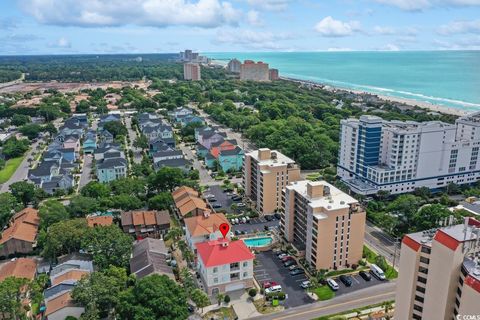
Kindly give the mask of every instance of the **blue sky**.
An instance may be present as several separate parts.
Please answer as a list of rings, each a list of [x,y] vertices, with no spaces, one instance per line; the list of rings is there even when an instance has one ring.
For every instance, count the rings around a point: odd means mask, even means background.
[[[125,53],[138,53],[176,52],[188,48],[204,52],[249,51],[404,50],[439,50],[480,49],[480,0],[224,0],[0,0],[0,55],[21,54]]]

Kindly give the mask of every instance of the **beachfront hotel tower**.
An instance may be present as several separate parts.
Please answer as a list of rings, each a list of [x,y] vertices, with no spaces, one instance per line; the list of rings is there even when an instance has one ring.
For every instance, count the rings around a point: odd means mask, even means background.
[[[196,81],[201,80],[201,68],[199,64],[197,63],[186,63],[182,66],[184,66],[184,80],[189,80]]]
[[[464,316],[479,314],[480,290],[480,267],[479,263],[480,253],[480,221],[473,218],[465,218],[464,224],[450,226],[406,235],[402,241],[399,269],[399,276],[396,287],[395,312],[395,319],[404,320],[412,319],[416,320],[425,319],[464,319]]]
[[[246,154],[243,164],[243,183],[245,196],[250,199],[259,212],[265,214],[271,214],[281,209],[282,191],[289,183],[300,180],[300,168],[296,165],[295,161],[275,150],[271,150],[267,148],[262,148]]]
[[[305,259],[310,265],[318,270],[327,269],[347,268],[359,262],[362,258],[366,214],[358,201],[325,181],[305,181],[294,182],[286,187],[283,194],[280,224],[280,232],[283,238],[301,252],[305,252]]]
[[[423,122],[403,121],[387,121],[375,116],[362,116],[358,119],[341,120],[340,148],[339,152],[338,175],[350,188],[353,192],[364,195],[370,195],[382,190],[397,194],[414,191],[416,188],[427,187],[434,190],[445,187],[450,183],[461,184],[469,184],[480,180],[480,164],[478,160],[480,145],[480,112],[457,119],[455,125],[437,121]]]

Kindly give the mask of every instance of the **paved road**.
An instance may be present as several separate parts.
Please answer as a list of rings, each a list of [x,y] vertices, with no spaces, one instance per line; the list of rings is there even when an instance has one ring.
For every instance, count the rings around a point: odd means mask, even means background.
[[[399,242],[395,243],[395,240],[379,228],[374,226],[372,223],[367,221],[365,229],[365,243],[370,247],[380,254],[384,256],[392,265],[395,259],[395,266],[398,266],[400,255],[400,249]],[[396,251],[396,256],[394,260],[394,254]],[[395,251],[395,246],[397,247]]]
[[[84,162],[81,175],[80,177],[79,184],[78,188],[79,190],[89,182],[91,181],[92,163],[93,159],[93,155],[88,154],[84,154]]]
[[[134,157],[133,162],[139,164],[142,160],[142,156],[141,149],[138,148],[133,146],[133,144],[135,141],[137,137],[137,133],[136,131],[132,129],[131,122],[131,116],[127,115],[125,117],[125,123],[128,130],[128,135],[132,144],[128,147],[134,152]]]
[[[10,178],[10,179],[1,186],[0,192],[8,192],[9,190],[9,186],[14,183],[17,182],[25,180],[27,177],[30,166],[28,160],[30,158],[32,158],[32,154],[33,152],[37,152],[37,148],[41,140],[40,139],[32,144],[30,149],[26,154],[23,160],[15,172]]]
[[[200,179],[200,184],[203,185],[219,185],[223,183],[220,181],[215,181],[209,174],[207,169],[205,168],[194,154],[190,148],[183,143],[181,143],[176,146],[184,153],[184,154],[187,160],[191,160],[193,164],[194,169],[198,170],[199,171]]]
[[[257,320],[287,320],[310,319],[334,314],[347,311],[385,301],[392,300],[395,298],[395,281],[383,284],[377,285],[337,297],[327,301],[322,301],[297,307],[291,308],[281,312],[268,315],[263,315],[259,317],[251,318]]]

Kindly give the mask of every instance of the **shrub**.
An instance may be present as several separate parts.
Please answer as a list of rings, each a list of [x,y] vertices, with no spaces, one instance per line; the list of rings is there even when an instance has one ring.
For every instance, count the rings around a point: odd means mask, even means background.
[[[231,300],[230,296],[229,295],[225,295],[224,300],[224,301],[227,305]]]
[[[249,296],[253,298],[257,295],[257,290],[255,288],[251,288],[248,292]]]
[[[285,300],[286,296],[287,295],[283,292],[273,292],[268,294],[267,295],[267,300],[271,300],[277,298],[275,299],[281,300]]]

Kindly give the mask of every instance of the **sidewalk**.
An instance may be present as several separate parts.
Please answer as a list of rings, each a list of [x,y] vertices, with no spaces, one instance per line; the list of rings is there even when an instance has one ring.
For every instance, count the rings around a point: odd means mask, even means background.
[[[242,290],[230,293],[229,294],[231,300],[229,304],[222,303],[220,306],[216,303],[207,307],[203,308],[203,313],[200,315],[204,316],[207,312],[219,309],[225,307],[232,306],[239,320],[246,319],[262,315],[256,309],[253,303],[250,301],[248,293]]]

